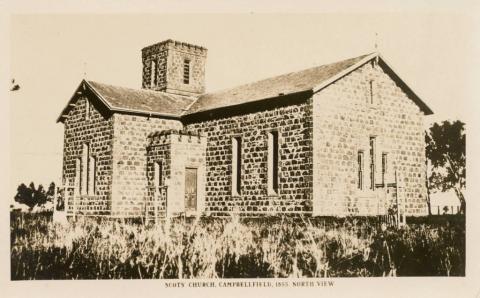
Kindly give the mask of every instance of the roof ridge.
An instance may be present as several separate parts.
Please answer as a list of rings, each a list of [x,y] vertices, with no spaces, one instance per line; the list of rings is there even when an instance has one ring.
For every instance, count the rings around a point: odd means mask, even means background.
[[[174,94],[163,91],[158,91],[149,89],[141,88],[135,88],[117,85],[113,85],[109,83],[105,83],[91,80],[84,80],[88,83],[90,83],[99,84],[105,86],[116,88],[127,89],[132,91],[139,92],[151,93],[154,95],[160,95],[158,94],[169,96],[173,96],[173,97],[177,96],[185,98],[195,98],[195,96],[183,95],[178,94]]]

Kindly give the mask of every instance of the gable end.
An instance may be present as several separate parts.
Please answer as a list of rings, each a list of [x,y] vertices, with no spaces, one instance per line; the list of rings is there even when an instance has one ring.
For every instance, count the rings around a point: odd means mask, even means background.
[[[396,83],[405,93],[420,109],[425,115],[430,115],[434,112],[428,107],[426,103],[419,98],[416,94],[399,76],[385,60],[379,53],[374,53],[367,56],[363,59],[350,67],[338,73],[327,80],[318,85],[313,88],[313,93],[319,92],[331,84],[339,80],[372,60],[384,69],[384,70]]]

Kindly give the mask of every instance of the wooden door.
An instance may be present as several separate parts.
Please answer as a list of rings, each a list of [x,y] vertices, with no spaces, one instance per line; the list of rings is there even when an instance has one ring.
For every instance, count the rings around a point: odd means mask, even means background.
[[[197,169],[195,168],[186,168],[185,175],[185,211],[196,211],[197,207]]]

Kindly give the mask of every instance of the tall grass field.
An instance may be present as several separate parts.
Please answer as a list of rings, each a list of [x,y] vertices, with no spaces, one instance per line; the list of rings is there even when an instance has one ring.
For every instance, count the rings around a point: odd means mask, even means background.
[[[156,225],[105,219],[82,218],[62,224],[53,222],[51,213],[34,214],[11,212],[11,280],[87,279],[223,278],[346,277],[395,276],[465,276],[465,222],[463,217],[438,217],[435,221],[425,217],[399,229],[387,228],[370,218],[301,218],[275,217],[252,219],[229,218],[225,219],[177,219]]]

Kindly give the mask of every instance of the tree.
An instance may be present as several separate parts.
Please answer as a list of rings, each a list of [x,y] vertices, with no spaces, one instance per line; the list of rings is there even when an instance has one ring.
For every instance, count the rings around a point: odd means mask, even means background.
[[[33,197],[34,201],[38,206],[43,205],[47,202],[47,198],[45,192],[45,191],[42,185],[39,185],[37,189],[38,190],[34,190]]]
[[[23,183],[19,185],[17,189],[17,193],[14,198],[15,201],[21,204],[25,204],[31,209],[37,205],[39,206],[44,205],[47,201],[51,201],[53,199],[53,195],[55,184],[51,183],[48,191],[46,193],[42,185],[39,185],[37,189],[32,181],[28,187]],[[51,192],[51,198],[49,197]]]
[[[25,204],[26,205],[31,209],[35,206],[35,203],[33,199],[33,193],[32,189],[28,187],[23,183],[22,183],[18,186],[17,191],[17,193],[14,198],[15,201],[21,204]],[[33,183],[29,184],[33,186]]]
[[[429,188],[443,191],[454,190],[460,202],[460,212],[466,214],[466,202],[463,194],[466,184],[466,158],[465,147],[466,143],[465,126],[463,122],[457,120],[452,122],[448,121],[444,121],[440,124],[434,123],[426,133],[426,155],[431,164],[431,173],[428,179]]]

